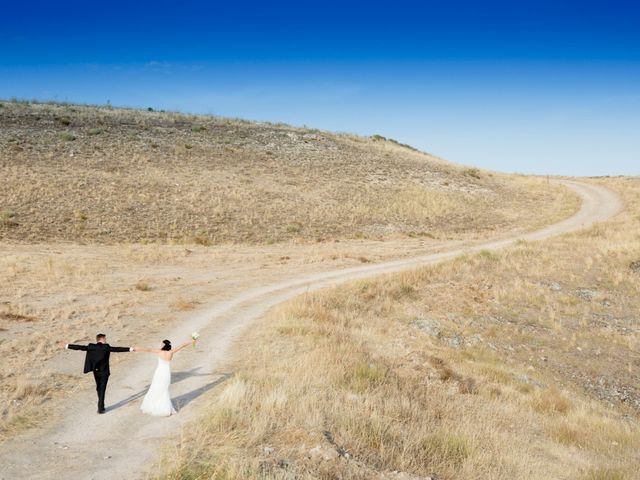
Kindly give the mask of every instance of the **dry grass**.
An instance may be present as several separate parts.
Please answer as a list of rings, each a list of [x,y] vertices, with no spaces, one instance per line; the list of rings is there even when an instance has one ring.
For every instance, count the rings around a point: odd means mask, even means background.
[[[179,246],[148,245],[90,246],[52,245],[22,245],[0,244],[0,354],[4,360],[0,364],[0,439],[30,426],[53,412],[64,410],[57,402],[78,388],[87,387],[87,379],[81,375],[81,358],[58,350],[57,341],[90,341],[97,332],[107,332],[112,343],[154,344],[164,337],[170,326],[206,303],[220,301],[235,292],[302,274],[360,265],[365,251],[369,261],[376,262],[397,258],[399,252],[407,256],[424,254],[438,248],[438,242],[410,239],[384,242],[359,241],[324,244],[277,244],[259,247],[236,245],[186,248]],[[28,401],[12,402],[12,392],[22,383],[38,382],[55,373],[69,375],[55,378],[64,386],[53,387],[53,395],[38,389]],[[115,371],[123,356],[113,358]],[[37,416],[30,414],[31,409],[42,413]]]
[[[574,196],[561,188],[537,179],[501,175],[458,167],[392,142],[283,126],[167,113],[52,104],[8,103],[0,111],[0,176],[3,180],[0,198],[0,238],[26,242],[70,241],[121,242],[184,242],[207,245],[229,242],[271,243],[289,239],[313,241],[341,238],[387,238],[391,236],[472,237],[492,235],[497,231],[529,229],[567,215],[577,204]]]
[[[440,479],[519,478],[636,479],[640,448],[638,373],[640,368],[638,313],[640,306],[638,273],[631,267],[639,259],[640,179],[610,179],[605,182],[622,193],[629,209],[614,220],[585,231],[538,243],[522,243],[502,253],[482,253],[445,264],[302,297],[275,310],[238,349],[254,353],[237,361],[235,378],[212,396],[209,411],[165,457],[159,477],[168,479],[335,478],[394,478],[393,470],[421,476],[436,474]]]
[[[31,322],[36,321],[34,317],[16,313],[10,312],[6,312],[2,311],[4,312],[0,312],[0,319],[4,320],[15,321],[27,322]]]
[[[42,404],[63,396],[64,390],[69,388],[71,377],[65,374],[45,373],[3,372],[0,376],[0,381],[2,385],[2,405],[0,423],[0,439],[14,435],[26,429],[36,426],[47,417],[48,411],[42,408]]]
[[[135,289],[140,291],[147,292],[151,290],[152,289],[148,282],[140,280],[135,285]]]
[[[183,311],[187,311],[195,309],[199,302],[197,301],[192,301],[181,299],[180,299],[170,305],[176,310]]]

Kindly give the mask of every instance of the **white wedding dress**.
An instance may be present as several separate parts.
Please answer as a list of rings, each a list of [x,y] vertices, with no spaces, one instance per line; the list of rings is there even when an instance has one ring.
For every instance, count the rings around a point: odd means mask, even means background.
[[[169,416],[176,413],[176,411],[171,400],[169,388],[171,383],[171,362],[163,359],[159,358],[157,367],[154,373],[152,381],[148,391],[143,400],[141,407],[142,412],[154,416]]]

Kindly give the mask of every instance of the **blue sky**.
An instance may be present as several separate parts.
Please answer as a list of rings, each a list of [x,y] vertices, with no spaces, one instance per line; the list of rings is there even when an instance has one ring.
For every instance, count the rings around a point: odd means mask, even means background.
[[[189,0],[178,2],[9,2],[2,0],[3,21],[0,27],[0,98],[30,98],[168,109],[283,122],[367,135],[378,133],[457,162],[503,171],[581,175],[640,174],[640,6],[630,1],[478,1],[304,2],[196,2]]]

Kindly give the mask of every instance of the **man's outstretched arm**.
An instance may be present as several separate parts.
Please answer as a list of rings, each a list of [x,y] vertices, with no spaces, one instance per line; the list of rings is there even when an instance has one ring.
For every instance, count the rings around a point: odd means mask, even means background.
[[[122,352],[133,352],[135,348],[131,347],[116,347],[110,346],[109,349],[110,352],[115,352],[113,353]]]
[[[69,344],[70,343],[61,342],[61,346],[66,349],[76,350],[87,351],[89,346],[85,345]]]

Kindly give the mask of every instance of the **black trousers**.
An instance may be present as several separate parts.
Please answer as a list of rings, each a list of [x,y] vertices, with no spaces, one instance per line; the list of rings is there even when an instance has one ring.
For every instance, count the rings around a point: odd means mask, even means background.
[[[98,398],[98,410],[105,410],[104,400],[105,402],[105,395],[107,384],[109,378],[109,374],[105,374],[98,372],[94,372],[94,378],[96,383],[96,387]]]

